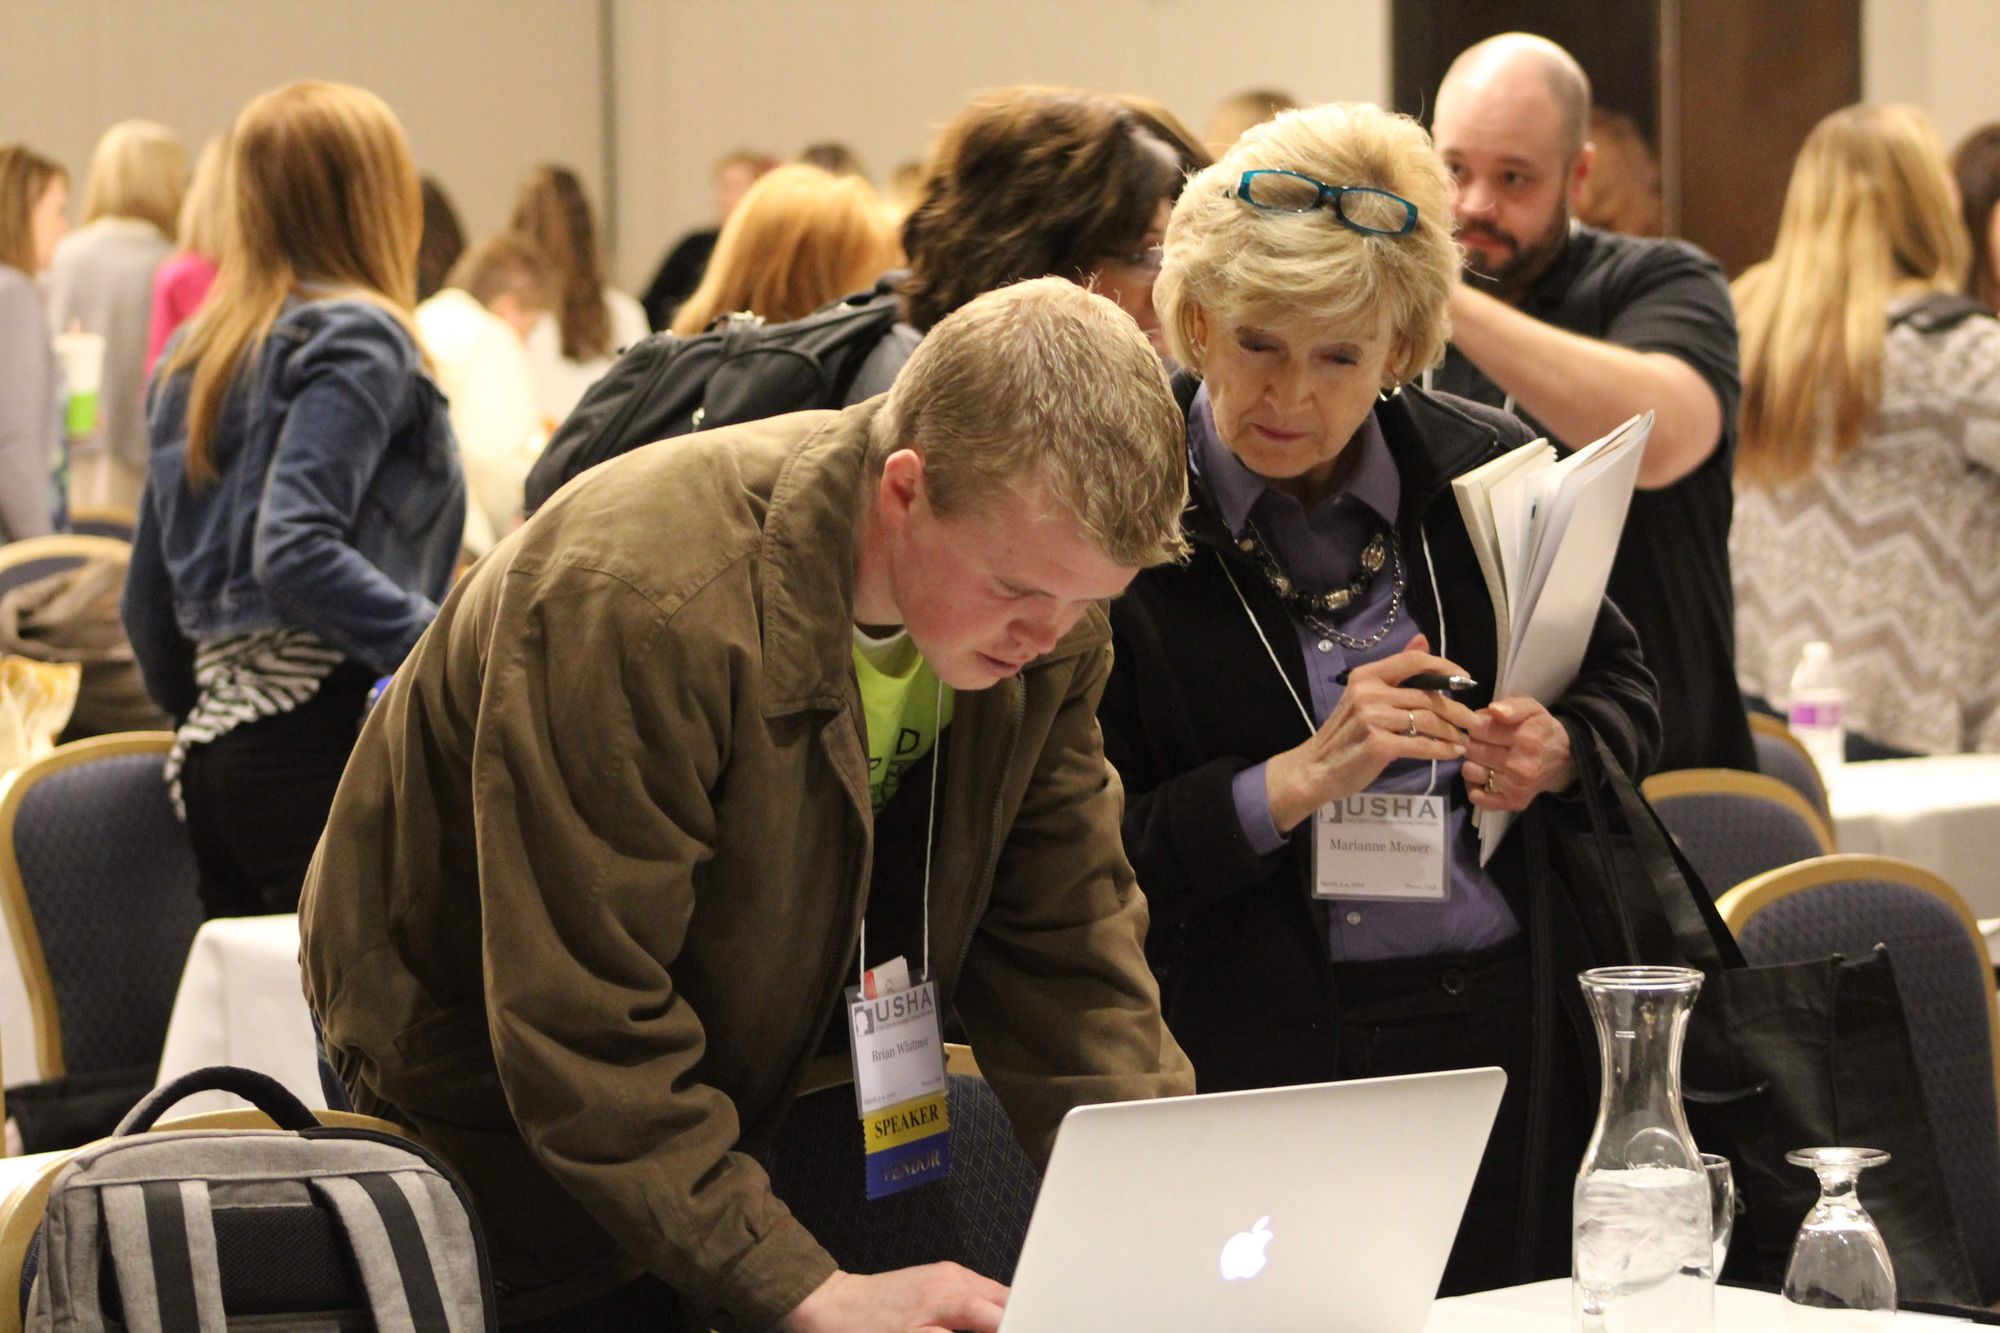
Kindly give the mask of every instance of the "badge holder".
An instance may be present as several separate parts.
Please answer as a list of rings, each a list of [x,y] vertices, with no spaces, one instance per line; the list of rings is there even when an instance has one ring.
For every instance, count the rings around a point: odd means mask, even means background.
[[[862,986],[846,988],[858,1113],[863,1127],[867,1199],[876,1200],[948,1175],[950,1168],[950,1140],[946,1077],[935,983],[928,979],[909,986],[902,958],[865,973]],[[883,986],[885,972],[901,971],[905,983],[900,989]]]

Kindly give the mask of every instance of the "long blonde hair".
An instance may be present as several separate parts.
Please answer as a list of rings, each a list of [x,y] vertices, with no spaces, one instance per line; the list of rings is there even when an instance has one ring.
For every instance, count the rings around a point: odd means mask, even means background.
[[[262,95],[248,103],[233,128],[227,177],[233,218],[212,293],[192,321],[168,369],[194,368],[187,413],[187,472],[196,484],[214,481],[213,435],[227,395],[245,361],[258,350],[289,298],[307,281],[330,293],[375,304],[391,314],[419,343],[411,318],[422,205],[418,180],[400,123],[382,99],[361,88],[332,82],[298,81]]]
[[[545,164],[534,168],[519,188],[509,228],[531,237],[542,249],[555,269],[557,281],[556,313],[563,356],[577,362],[607,355],[613,350],[613,331],[604,296],[606,276],[597,237],[594,215],[580,178],[567,167]]]
[[[1743,383],[1737,477],[1766,489],[1810,473],[1821,435],[1827,435],[1834,460],[1852,451],[1879,410],[1889,305],[1899,289],[1955,290],[1966,271],[1968,248],[1941,142],[1925,113],[1905,105],[1856,105],[1828,115],[1808,136],[1791,175],[1772,256],[1744,273],[1733,285],[1740,334]]]
[[[838,177],[815,165],[793,164],[772,169],[750,187],[721,229],[716,248],[702,282],[673,319],[672,331],[683,336],[695,335],[721,314],[747,309],[774,324],[800,318],[832,300],[862,288],[899,262],[900,252],[887,213],[872,186],[863,177]]]
[[[173,237],[182,201],[186,162],[185,151],[178,137],[167,127],[151,121],[133,119],[113,124],[100,138],[94,151],[86,181],[81,217],[84,225],[105,217],[137,218],[151,223],[164,237]]]
[[[211,137],[200,151],[191,182],[184,196],[177,223],[177,244],[180,249],[217,262],[223,252],[229,220],[229,202],[227,189],[228,137],[223,135]]]

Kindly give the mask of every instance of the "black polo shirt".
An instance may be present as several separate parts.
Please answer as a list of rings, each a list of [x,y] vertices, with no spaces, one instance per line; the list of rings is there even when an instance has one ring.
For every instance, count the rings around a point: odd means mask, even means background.
[[[1755,754],[1734,669],[1733,600],[1727,545],[1733,503],[1732,476],[1740,382],[1736,326],[1725,274],[1712,258],[1685,242],[1633,238],[1576,226],[1564,251],[1521,301],[1522,312],[1567,331],[1638,350],[1672,353],[1693,367],[1716,393],[1724,425],[1721,445],[1696,470],[1669,487],[1635,493],[1607,591],[1637,629],[1647,661],[1659,681],[1665,738],[1660,771],[1701,766],[1755,769]],[[1495,406],[1508,400],[1454,345],[1432,380],[1433,387]],[[1546,429],[1520,412],[1539,433]],[[1590,441],[1558,441],[1572,447]]]

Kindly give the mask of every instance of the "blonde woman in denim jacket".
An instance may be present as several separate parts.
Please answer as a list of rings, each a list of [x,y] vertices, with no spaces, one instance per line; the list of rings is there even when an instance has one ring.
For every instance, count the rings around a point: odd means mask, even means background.
[[[149,403],[150,466],[123,612],[150,693],[179,723],[165,774],[185,808],[208,916],[292,911],[375,678],[393,672],[431,621],[450,583],[466,496],[443,398],[428,375],[411,319],[421,207],[417,177],[396,117],[374,94],[342,84],[300,81],[254,99],[238,119],[231,146],[235,235],[210,301],[169,347]]]

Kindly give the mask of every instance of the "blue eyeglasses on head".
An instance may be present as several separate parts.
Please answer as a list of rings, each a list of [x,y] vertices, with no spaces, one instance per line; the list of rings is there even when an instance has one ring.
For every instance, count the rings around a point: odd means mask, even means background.
[[[1286,170],[1264,169],[1246,171],[1226,194],[1264,212],[1306,213],[1325,206],[1342,225],[1367,235],[1401,236],[1413,232],[1418,222],[1418,206],[1389,191],[1367,187],[1329,185],[1305,174]]]

